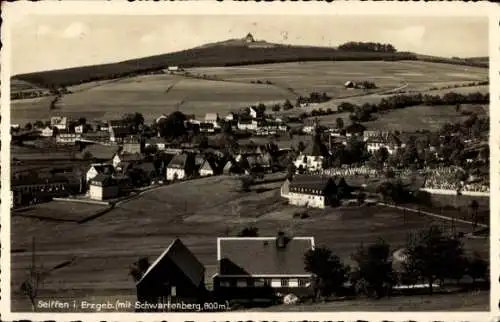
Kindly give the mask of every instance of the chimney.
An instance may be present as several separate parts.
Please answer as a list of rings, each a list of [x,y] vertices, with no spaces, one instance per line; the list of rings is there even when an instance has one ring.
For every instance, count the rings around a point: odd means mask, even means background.
[[[280,231],[278,234],[278,236],[276,238],[276,246],[278,249],[282,249],[286,248],[287,242],[288,244],[288,239],[283,232]]]

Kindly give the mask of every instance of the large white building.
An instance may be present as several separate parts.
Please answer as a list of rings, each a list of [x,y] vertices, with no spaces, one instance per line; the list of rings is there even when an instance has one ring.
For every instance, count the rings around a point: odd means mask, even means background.
[[[399,149],[403,147],[400,140],[394,135],[390,134],[383,136],[374,136],[367,138],[366,143],[366,147],[369,153],[373,153],[383,148],[387,150],[389,154],[393,154]]]
[[[333,179],[328,179],[323,177],[304,175],[296,175],[292,180],[286,179],[281,188],[281,197],[288,199],[290,205],[305,207],[320,208],[322,209],[331,204],[334,197],[332,193],[330,184],[335,185]]]

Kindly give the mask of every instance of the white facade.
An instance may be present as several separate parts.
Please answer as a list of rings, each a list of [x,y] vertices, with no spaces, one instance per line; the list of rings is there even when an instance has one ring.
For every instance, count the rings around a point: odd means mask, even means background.
[[[113,186],[103,186],[91,184],[89,190],[89,195],[90,199],[97,200],[103,200],[111,198],[114,198],[118,196],[119,189],[118,186],[113,185]]]
[[[299,155],[295,161],[294,160],[294,164],[297,169],[301,167],[306,170],[313,171],[317,171],[322,169],[323,167],[323,157],[321,156],[313,156]]]
[[[208,162],[206,161],[205,161],[200,168],[199,172],[200,176],[209,176],[214,175],[214,172],[212,168]]]
[[[373,153],[379,150],[384,147],[385,147],[389,154],[391,155],[397,151],[400,148],[396,146],[391,144],[388,144],[380,142],[370,142],[368,143],[367,144],[367,149],[369,153]]]
[[[253,120],[249,123],[243,123],[239,122],[238,125],[238,129],[241,130],[256,130],[258,126],[258,122],[254,120]]]
[[[308,126],[304,126],[302,129],[303,132],[308,134],[312,134],[314,132],[315,128],[315,126],[311,125],[306,125]]]
[[[63,133],[65,134],[60,134],[56,136],[56,143],[63,144],[74,144],[77,140],[81,138],[81,134],[72,134],[74,133],[67,134]]]
[[[52,137],[54,132],[52,128],[48,127],[45,127],[41,132],[41,136],[44,137]]]
[[[90,166],[92,167],[87,171],[86,176],[86,182],[88,182],[93,179],[99,174],[97,170],[96,170],[94,166]]]
[[[325,197],[321,195],[313,195],[301,193],[293,192],[289,192],[287,196],[288,200],[289,200],[289,204],[299,206],[303,206],[317,208],[321,208],[321,209],[325,208]]]
[[[77,125],[79,126],[75,126],[75,133],[80,134],[82,134],[84,129],[84,126],[82,125]]]
[[[171,181],[175,179],[178,180],[184,179],[186,177],[186,173],[184,169],[171,168],[167,168],[166,171],[166,179]]]
[[[115,169],[116,169],[121,162],[121,158],[120,158],[119,154],[115,154],[115,155],[112,160],[112,164]]]
[[[57,129],[62,130],[66,129],[67,127],[68,122],[67,117],[60,117],[56,116],[51,118],[51,125],[52,127],[56,127]]]

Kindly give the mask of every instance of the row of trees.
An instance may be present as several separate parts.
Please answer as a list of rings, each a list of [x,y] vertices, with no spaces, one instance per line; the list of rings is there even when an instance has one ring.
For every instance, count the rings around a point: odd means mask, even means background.
[[[345,287],[346,282],[350,282],[357,294],[378,298],[385,296],[390,296],[395,285],[407,285],[426,284],[429,294],[433,294],[435,283],[446,284],[454,280],[458,281],[465,276],[470,276],[473,280],[482,279],[487,280],[489,276],[488,269],[488,262],[481,258],[480,254],[475,254],[471,257],[466,257],[462,242],[458,236],[447,236],[438,226],[432,226],[409,237],[405,248],[400,251],[400,255],[391,254],[391,246],[382,240],[366,246],[361,244],[351,256],[355,264],[352,268],[344,264],[333,251],[325,247],[318,247],[306,253],[304,259],[306,271],[314,274],[315,278],[314,284],[316,297],[341,294]],[[400,259],[394,257],[402,255]],[[399,267],[395,269],[397,261]]]
[[[437,95],[408,94],[395,95],[387,98],[383,98],[378,104],[374,104],[366,103],[361,106],[346,102],[339,104],[338,109],[341,112],[351,112],[351,119],[361,122],[367,121],[372,118],[371,114],[384,111],[420,105],[428,105],[432,106],[443,105],[455,105],[457,108],[457,112],[460,108],[460,104],[489,104],[489,94],[483,94],[479,92],[470,93],[466,95],[453,92],[449,92],[441,96]]]
[[[299,96],[296,101],[296,106],[299,107],[303,104],[321,103],[329,101],[332,98],[325,93],[326,92],[321,93],[315,92],[311,92],[308,97]]]
[[[397,51],[392,44],[387,44],[371,42],[348,42],[338,46],[338,49],[344,51],[353,51],[374,52],[394,53]]]

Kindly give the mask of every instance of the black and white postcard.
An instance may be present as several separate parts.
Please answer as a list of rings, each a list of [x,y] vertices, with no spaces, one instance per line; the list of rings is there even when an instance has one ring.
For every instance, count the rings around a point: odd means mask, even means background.
[[[6,320],[206,320],[335,320],[489,320],[498,314],[498,205],[490,195],[498,191],[498,113],[489,108],[498,102],[499,10],[494,4],[464,3],[267,3],[191,2],[137,3],[79,2],[8,3],[2,11],[2,61],[1,268],[2,312]]]

